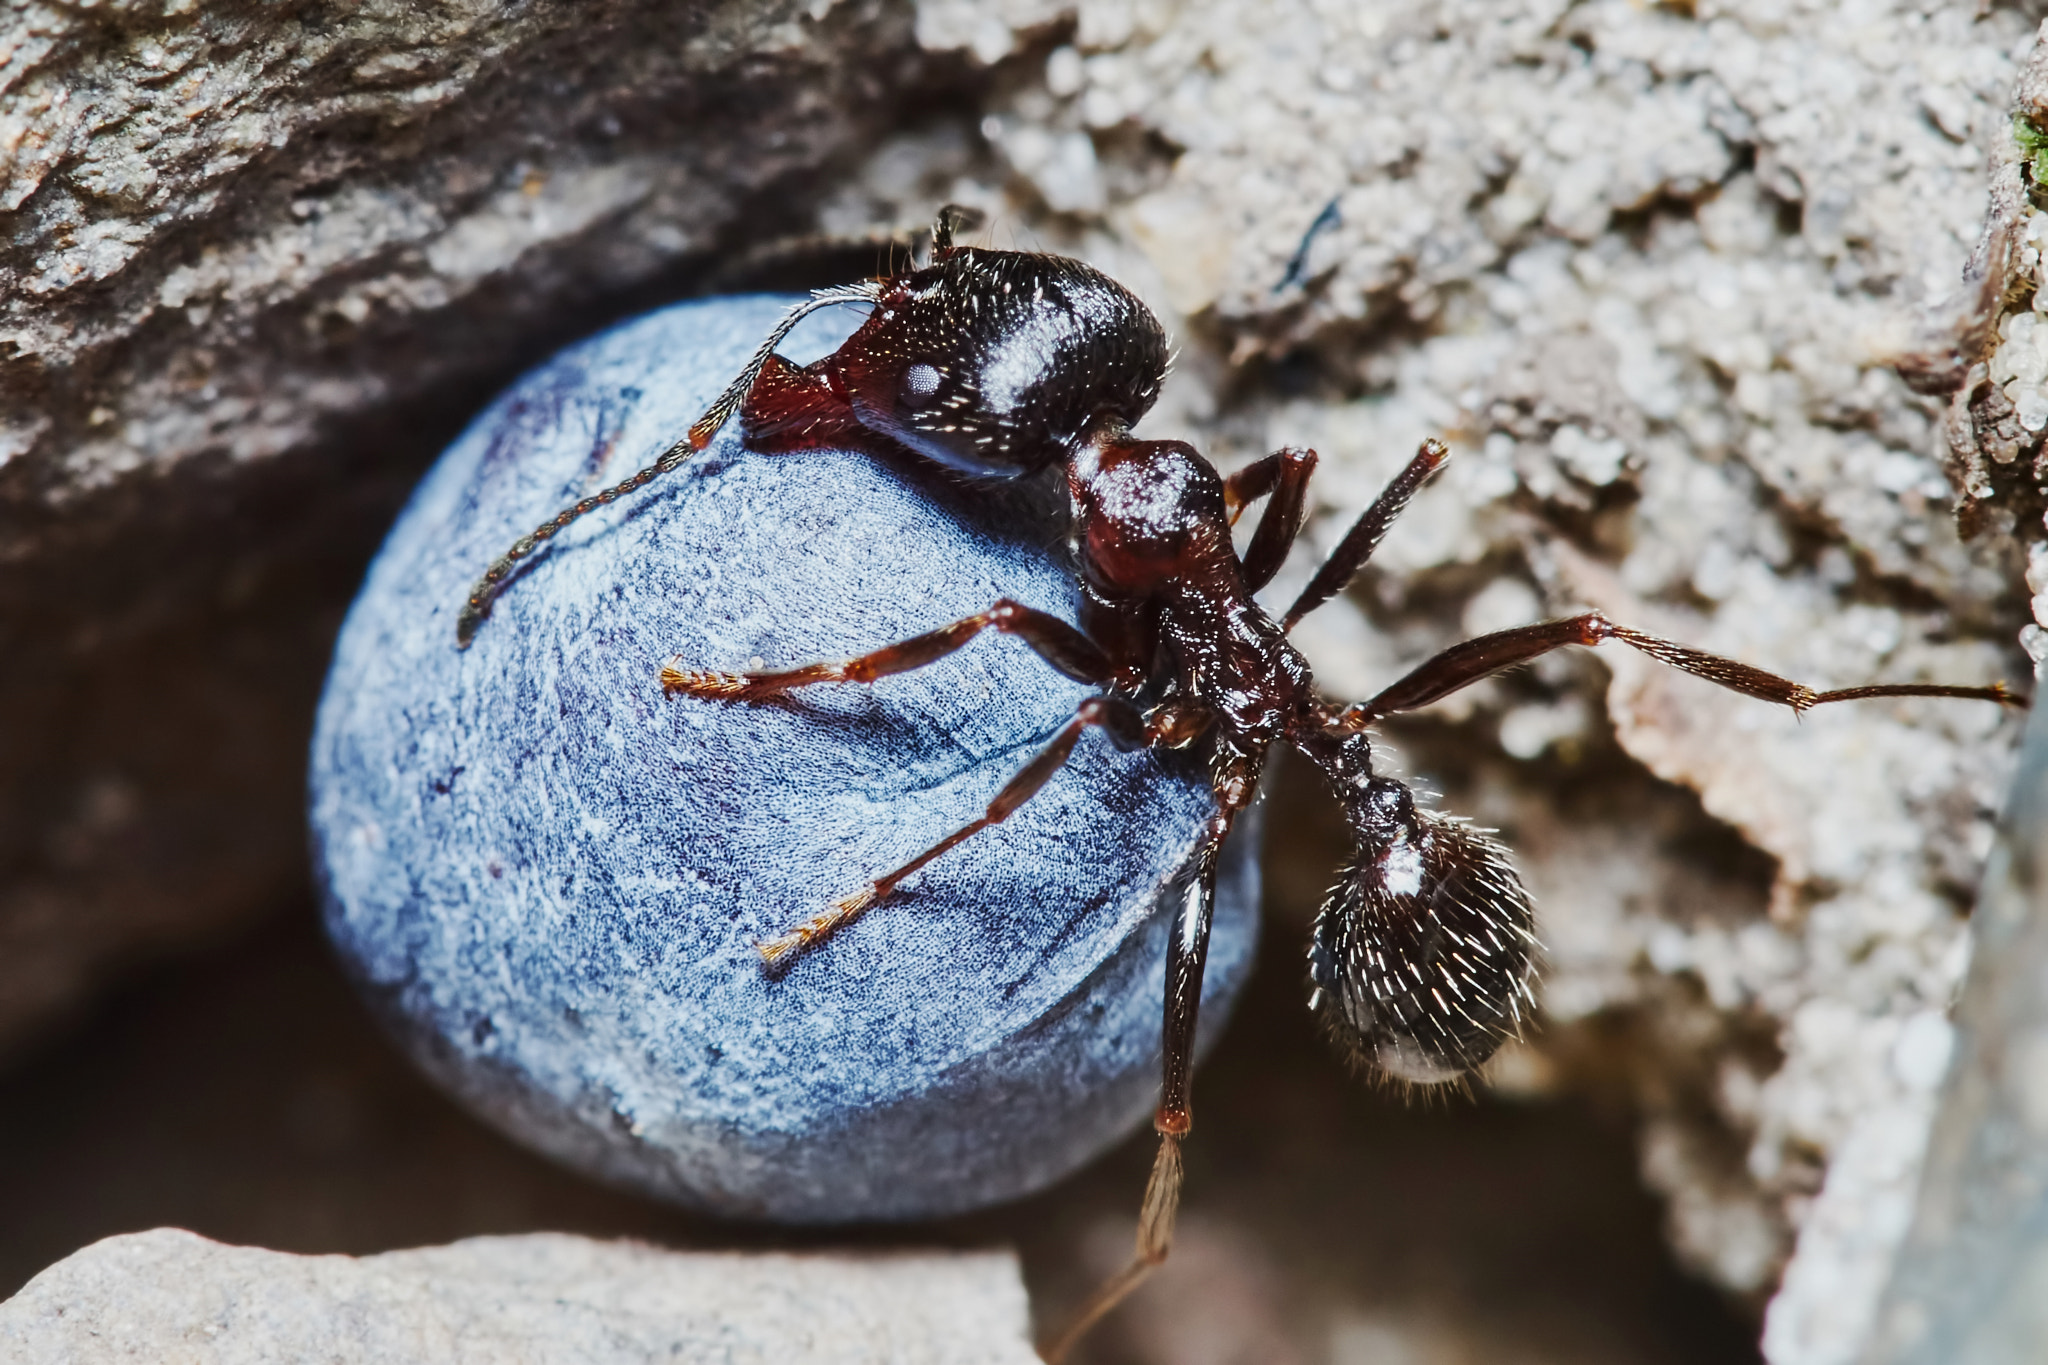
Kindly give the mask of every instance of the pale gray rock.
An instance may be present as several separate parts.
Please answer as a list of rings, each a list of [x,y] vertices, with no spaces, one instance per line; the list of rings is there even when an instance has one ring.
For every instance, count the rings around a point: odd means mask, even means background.
[[[2048,432],[2048,265],[2048,157],[2048,47],[2037,37],[2012,91],[2010,121],[1994,141],[1989,202],[1982,235],[1954,298],[1932,312],[1930,333],[1907,375],[1925,392],[1949,397],[1945,427],[1950,479],[1958,492],[1958,522],[1969,532],[2005,535],[2027,548],[2026,584],[2034,623],[2022,631],[2022,643],[2036,663],[2048,656],[2048,452],[2044,452],[2044,432]]]
[[[1956,1014],[1955,1054],[1931,1136],[1913,1223],[1893,1271],[1866,1365],[2026,1365],[2039,1359],[2048,1336],[2048,710],[2034,714],[1973,929],[1977,948]]]
[[[362,1257],[301,1255],[220,1244],[177,1228],[107,1238],[51,1266],[0,1307],[0,1354],[14,1365],[91,1365],[134,1361],[205,1365],[332,1360],[358,1365],[674,1365],[809,1362],[819,1365],[1022,1365],[1037,1358],[1028,1344],[1028,1311],[1014,1256],[1008,1253],[740,1254],[685,1252],[557,1234],[491,1237]]]
[[[540,314],[601,289],[632,288],[674,261],[717,248],[746,198],[847,148],[851,114],[876,100],[887,69],[860,62],[901,39],[874,7],[826,4],[489,3],[450,9],[147,3],[105,6],[17,5],[0,34],[0,77],[8,94],[0,126],[0,314],[10,401],[0,451],[11,493],[61,501],[204,454],[244,462],[307,446],[335,418],[387,404],[504,357]]]

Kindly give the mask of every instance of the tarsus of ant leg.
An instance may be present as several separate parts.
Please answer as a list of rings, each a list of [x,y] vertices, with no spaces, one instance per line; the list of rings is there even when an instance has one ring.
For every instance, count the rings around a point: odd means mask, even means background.
[[[1241,562],[1246,587],[1255,593],[1269,583],[1283,563],[1303,521],[1307,488],[1317,463],[1315,451],[1287,448],[1275,454],[1279,464],[1271,499],[1262,514]]]
[[[1101,725],[1126,746],[1142,737],[1145,724],[1134,707],[1120,699],[1098,696],[1082,701],[1074,718],[989,802],[984,815],[950,834],[914,858],[788,932],[756,945],[767,967],[777,968],[789,957],[841,929],[886,897],[901,881],[983,829],[1000,823],[1035,795],[1068,760],[1083,731],[1092,725]]]
[[[1277,483],[1290,450],[1283,449],[1259,458],[1226,477],[1224,491],[1226,515],[1234,527],[1242,513],[1251,503],[1271,493]]]
[[[1422,664],[1380,694],[1344,713],[1347,724],[1357,728],[1392,713],[1419,709],[1480,680],[1568,645],[1592,646],[1618,639],[1654,659],[1733,691],[1789,707],[1799,713],[1819,704],[1880,697],[1938,697],[1983,700],[2024,708],[2028,703],[1999,683],[1984,687],[1908,684],[1873,685],[1822,692],[1739,661],[1701,651],[1609,622],[1598,612],[1493,633],[1455,645]]]
[[[828,305],[877,301],[880,284],[870,281],[818,291],[784,315],[750,359],[745,368],[688,431],[684,439],[669,447],[656,461],[621,482],[568,507],[518,541],[485,571],[472,589],[457,619],[456,632],[458,647],[467,648],[513,568],[546,541],[585,514],[639,488],[659,476],[673,471],[706,446],[743,401],[777,345],[802,318]]]
[[[1282,623],[1283,631],[1290,630],[1305,616],[1341,591],[1368,559],[1413,496],[1449,457],[1448,448],[1434,439],[1425,440],[1415,456],[1359,518],[1287,612]]]
[[[1131,1261],[1116,1276],[1101,1285],[1055,1339],[1040,1348],[1040,1356],[1049,1365],[1060,1365],[1076,1343],[1166,1260],[1170,1250],[1184,1171],[1177,1136],[1163,1134],[1141,1208],[1136,1251]]]
[[[1169,1256],[1183,1178],[1180,1141],[1192,1128],[1190,1097],[1195,1037],[1208,940],[1213,917],[1218,860],[1236,811],[1225,807],[1212,818],[1197,858],[1197,871],[1176,918],[1168,948],[1162,1027],[1162,1100],[1154,1122],[1161,1142],[1142,1202],[1133,1258],[1122,1271],[1098,1288],[1066,1327],[1040,1353],[1050,1365],[1056,1365],[1089,1328],[1137,1288]]]

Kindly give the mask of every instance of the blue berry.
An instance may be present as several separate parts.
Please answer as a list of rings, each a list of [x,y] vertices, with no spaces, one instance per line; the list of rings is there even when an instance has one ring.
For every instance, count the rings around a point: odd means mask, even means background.
[[[745,705],[663,695],[662,664],[731,671],[845,658],[1014,598],[1073,620],[1077,601],[1057,497],[1041,487],[969,495],[925,467],[833,451],[767,457],[741,448],[735,424],[683,469],[574,524],[521,565],[467,652],[455,647],[455,617],[480,569],[546,516],[655,459],[731,377],[789,300],[757,297],[682,304],[568,350],[516,384],[452,447],[420,487],[382,550],[340,636],[311,754],[311,817],[329,935],[370,1003],[423,1068],[490,1123],[588,1174],[717,1214],[810,1222],[937,1216],[1017,1197],[1061,1178],[1148,1117],[1156,1096],[1164,941],[1173,888],[1212,804],[1203,772],[1187,755],[1117,752],[1097,730],[1038,798],[911,878],[897,894],[774,977],[754,949],[971,819],[1088,694],[1013,639],[990,634],[933,666],[874,684],[813,686],[785,703]],[[1201,1016],[1205,1037],[1221,1025],[1248,970],[1256,931],[1256,828],[1242,828],[1226,860]]]

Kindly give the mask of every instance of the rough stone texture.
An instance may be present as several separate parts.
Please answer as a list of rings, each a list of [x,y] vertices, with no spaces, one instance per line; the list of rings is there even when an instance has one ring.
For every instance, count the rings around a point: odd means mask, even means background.
[[[372,1002],[432,1076],[514,1137],[605,1179],[723,1215],[813,1223],[938,1216],[1022,1196],[1065,1175],[1137,1126],[1155,1106],[1166,936],[1212,799],[1193,756],[1118,752],[1100,731],[1022,808],[909,879],[895,895],[772,977],[751,945],[788,931],[971,821],[1092,692],[997,633],[930,666],[874,684],[809,688],[780,705],[664,696],[662,662],[720,671],[845,657],[932,630],[1010,597],[1072,619],[1079,608],[1057,485],[967,492],[849,451],[764,456],[741,448],[737,422],[683,469],[568,528],[510,580],[469,650],[457,649],[453,621],[480,569],[552,512],[653,462],[718,394],[792,299],[754,296],[675,306],[561,354],[500,398],[434,468],[395,527],[342,631],[313,746],[311,810],[330,935]],[[1220,891],[1201,1021],[1212,1038],[1248,972],[1257,923],[1256,822],[1247,822]],[[801,362],[843,340],[860,315],[840,310],[784,349]]]
[[[1959,498],[1957,516],[1964,533],[2006,536],[2025,546],[2033,623],[2021,632],[2022,643],[2037,662],[2048,655],[2048,462],[2042,434],[2048,430],[2048,276],[2048,211],[2048,158],[2048,46],[2037,40],[2014,85],[2009,123],[1993,141],[1989,211],[1953,306],[1935,311],[1931,336],[1905,373],[1925,393],[1949,396],[1945,427],[1949,476]]]
[[[2048,427],[2048,399],[2040,388],[2045,365],[2035,333],[2040,320],[2041,251],[2048,228],[2035,203],[2046,168],[2038,159],[2048,121],[2048,53],[2037,37],[2013,87],[2008,123],[1990,139],[1989,200],[1982,234],[1951,300],[1931,311],[1921,351],[1908,356],[1901,373],[1921,392],[1950,398],[1946,424],[1950,479],[1958,494],[1957,520],[1967,536],[1991,529],[2031,545],[2042,539],[2039,521],[2047,479],[2038,458],[2043,427]],[[2031,654],[2042,653],[2036,634],[2029,632]]]
[[[446,6],[168,3],[10,6],[0,18],[0,714],[0,1048],[137,952],[244,920],[302,875],[295,803],[306,714],[337,611],[377,530],[419,466],[493,384],[600,317],[656,302],[697,259],[777,221],[782,188],[836,158],[921,84],[904,16],[884,3],[485,3]]]
[[[490,361],[476,351],[485,318],[453,304],[478,290],[497,291],[500,328],[560,304],[564,293],[635,285],[677,258],[710,251],[749,195],[843,148],[845,105],[877,93],[849,59],[896,36],[874,11],[853,5],[563,5],[202,6],[173,3],[17,9],[1,49],[8,86],[0,186],[8,243],[0,262],[0,324],[7,338],[9,492],[73,499],[146,465],[161,469],[203,453],[243,462],[308,444],[326,415],[356,412]]]
[[[0,1307],[0,1353],[19,1365],[92,1365],[119,1360],[221,1365],[289,1360],[346,1360],[355,1365],[636,1365],[640,1362],[900,1362],[904,1365],[1000,1365],[1032,1361],[1024,1289],[1010,1253],[823,1255],[678,1253],[631,1242],[605,1242],[561,1234],[491,1237],[364,1257],[308,1256],[220,1244],[178,1229],[161,1228],[99,1241],[45,1271]]]
[[[1185,384],[1149,428],[1191,430],[1226,461],[1291,441],[1320,449],[1319,493],[1333,513],[1358,507],[1428,431],[1453,431],[1460,457],[1390,538],[1355,615],[1302,631],[1322,680],[1356,694],[1460,634],[1580,605],[1813,681],[2017,676],[2018,572],[2009,543],[1962,544],[1950,528],[1935,411],[1890,368],[1917,345],[1920,307],[1955,290],[1984,212],[1987,158],[2006,137],[2005,98],[2033,25],[2019,14],[1926,4],[1320,4],[926,3],[920,40],[1009,64],[1010,82],[983,119],[1023,216],[1180,312]],[[1617,656],[1600,718],[1598,672],[1566,659],[1446,705],[1443,721],[1556,772],[1597,726],[1777,863],[1765,895],[1721,884],[1651,812],[1562,828],[1534,793],[1492,787],[1472,796],[1523,850],[1551,957],[1548,1052],[1508,1078],[1538,1086],[1577,1069],[1625,1081],[1646,1111],[1645,1175],[1672,1197],[1672,1234],[1692,1263],[1738,1293],[1784,1288],[1769,1313],[1765,1348],[1778,1365],[1846,1361],[1859,1348],[1907,1212],[1949,1036],[1945,1013],[1967,956],[1964,924],[2017,724],[1982,707],[1874,707],[1792,719]],[[1218,404],[1231,361],[1263,363]],[[1344,524],[1332,514],[1310,532],[1325,544]]]

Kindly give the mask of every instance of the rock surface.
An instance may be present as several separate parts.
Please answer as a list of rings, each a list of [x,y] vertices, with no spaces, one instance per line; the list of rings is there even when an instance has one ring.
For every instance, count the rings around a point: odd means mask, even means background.
[[[2048,47],[2038,36],[2012,91],[2010,122],[1992,142],[1989,206],[1983,230],[1952,307],[1935,312],[1932,333],[1905,373],[1923,391],[1949,398],[1944,426],[1950,479],[1958,494],[1958,522],[1968,533],[2006,536],[2025,547],[2032,624],[2021,632],[2022,642],[2036,662],[2048,657],[2048,454],[2044,454],[2044,431],[2048,431],[2048,267],[2048,70]]]
[[[482,566],[560,508],[653,462],[725,386],[791,300],[759,296],[677,305],[563,353],[502,396],[429,475],[391,535],[342,631],[314,742],[311,811],[330,936],[373,1004],[432,1076],[518,1139],[609,1180],[726,1216],[809,1222],[938,1216],[1015,1198],[1057,1180],[1137,1126],[1155,1105],[1166,940],[1184,869],[1214,803],[1192,754],[1121,753],[1097,730],[1033,800],[907,881],[897,894],[772,976],[752,945],[790,930],[971,821],[1092,692],[994,632],[935,664],[870,685],[825,685],[761,706],[664,695],[663,661],[714,670],[789,667],[876,649],[1014,599],[1073,619],[1079,605],[1056,488],[965,489],[849,451],[763,456],[740,447],[736,422],[690,464],[563,531],[511,579],[468,650],[457,649],[453,622]],[[1248,822],[1221,887],[1201,1021],[1213,1038],[1248,970],[1257,931],[1257,828]],[[859,314],[844,309],[813,337],[810,359],[850,332]]]
[[[1802,679],[2022,677],[2018,556],[1996,534],[1966,546],[1951,530],[1938,414],[1892,368],[1915,355],[1922,308],[1953,293],[1979,231],[1990,161],[2009,141],[2005,102],[2033,25],[2019,14],[1910,3],[1515,4],[1487,0],[1381,5],[924,0],[919,38],[1016,71],[980,125],[999,157],[990,180],[1067,230],[1058,238],[1182,313],[1184,387],[1164,400],[1151,432],[1177,427],[1227,462],[1291,442],[1319,449],[1324,544],[1427,432],[1456,432],[1459,458],[1391,534],[1351,621],[1336,613],[1300,633],[1323,683],[1358,695],[1459,636],[1582,605]],[[1551,955],[1546,1052],[1515,1083],[1619,1083],[1645,1111],[1644,1174],[1671,1198],[1674,1243],[1698,1268],[1735,1292],[1778,1295],[1764,1337],[1775,1365],[1830,1365],[1856,1357],[1906,1221],[1949,1035],[1945,1013],[1968,955],[1964,926],[2018,724],[1984,710],[1876,707],[1792,720],[1617,657],[1600,673],[1561,659],[1443,708],[1465,739],[1410,741],[1476,775],[1464,808],[1504,831],[1523,857]],[[1652,807],[1560,820],[1553,787],[1610,741],[1661,778],[1697,792],[1704,812],[1668,824]],[[1776,864],[1758,873],[1699,853],[1718,821]],[[1280,381],[1215,397],[1237,363]],[[1496,743],[1521,765],[1476,757]]]
[[[1891,1278],[1867,1365],[2024,1365],[2039,1358],[2048,1336],[2048,987],[2048,708],[2033,715],[1973,927],[1976,949],[1956,1015],[1956,1053],[1930,1140],[1915,1216]]]
[[[137,2],[95,5],[21,4],[0,13],[0,714],[0,1050],[82,997],[96,980],[140,954],[215,934],[288,895],[303,874],[297,804],[306,721],[339,610],[405,487],[492,387],[597,321],[657,303],[726,242],[787,220],[783,189],[839,157],[922,83],[904,15],[887,4],[524,1],[446,6]],[[121,676],[146,658],[147,689]]]
[[[1003,1365],[1032,1361],[1024,1289],[1010,1253],[819,1255],[678,1253],[632,1242],[606,1242],[559,1234],[493,1237],[364,1257],[306,1256],[220,1244],[181,1230],[162,1228],[97,1242],[45,1271],[0,1307],[0,1354],[19,1365],[91,1365],[122,1360],[226,1365],[287,1360],[347,1360],[353,1365],[637,1365],[641,1362],[900,1362],[904,1365]]]

